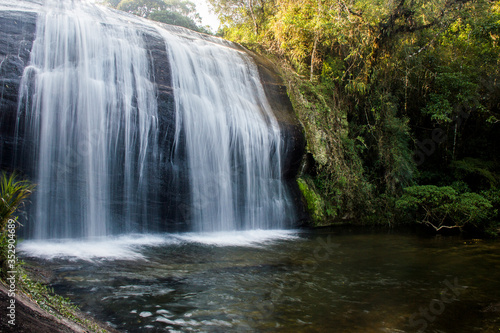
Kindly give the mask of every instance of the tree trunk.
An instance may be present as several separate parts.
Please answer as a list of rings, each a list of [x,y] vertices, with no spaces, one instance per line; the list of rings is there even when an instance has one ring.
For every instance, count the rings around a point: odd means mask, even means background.
[[[310,73],[310,80],[312,83],[314,72],[314,67],[315,57],[317,46],[318,39],[318,35],[317,33],[314,41],[313,48],[311,56]]]
[[[252,19],[254,26],[254,31],[255,35],[258,35],[259,31],[257,22],[254,11],[254,7],[253,0],[249,0],[248,2],[249,6],[250,15]]]

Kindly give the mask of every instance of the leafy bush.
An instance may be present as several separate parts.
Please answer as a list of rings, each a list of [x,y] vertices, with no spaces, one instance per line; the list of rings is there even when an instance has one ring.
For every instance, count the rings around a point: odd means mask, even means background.
[[[432,227],[437,231],[442,229],[463,228],[466,224],[471,224],[481,229],[485,229],[488,225],[489,219],[493,216],[495,212],[491,201],[481,194],[470,192],[461,193],[451,186],[444,186],[440,187],[432,185],[420,185],[406,188],[404,194],[396,203],[396,207],[408,213],[414,214],[418,222]]]

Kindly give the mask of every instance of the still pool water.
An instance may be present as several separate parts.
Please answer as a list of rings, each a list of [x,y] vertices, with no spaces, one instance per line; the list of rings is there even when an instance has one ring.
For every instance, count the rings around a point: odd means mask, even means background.
[[[419,332],[500,332],[500,243],[486,240],[466,240],[455,237],[420,237],[414,234],[387,232],[357,232],[330,230],[255,231],[231,233],[203,234],[133,235],[81,242],[72,241],[42,242],[27,241],[20,244],[24,259],[29,262],[41,264],[54,272],[52,283],[55,291],[72,300],[83,310],[125,332]]]

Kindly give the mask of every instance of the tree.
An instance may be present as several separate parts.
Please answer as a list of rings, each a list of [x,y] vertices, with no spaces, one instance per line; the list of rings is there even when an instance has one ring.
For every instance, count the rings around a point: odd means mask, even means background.
[[[139,16],[163,23],[181,26],[197,31],[205,33],[208,33],[207,29],[200,26],[201,20],[200,16],[196,11],[196,5],[188,0],[122,0],[118,2],[117,0],[108,0],[108,4],[116,9],[128,12],[133,14]]]
[[[268,32],[268,26],[269,19],[273,16],[276,5],[274,0],[208,0],[214,11],[218,16],[223,28],[224,33],[226,38],[238,41],[253,42],[262,41],[261,35]]]
[[[494,212],[493,206],[490,200],[479,194],[467,192],[462,193],[449,186],[441,187],[430,185],[424,186],[415,186],[406,188],[405,193],[396,203],[397,207],[406,211],[413,212],[417,218],[417,222],[424,224],[433,228],[437,231],[444,229],[462,228],[468,224],[481,224],[493,216]]]

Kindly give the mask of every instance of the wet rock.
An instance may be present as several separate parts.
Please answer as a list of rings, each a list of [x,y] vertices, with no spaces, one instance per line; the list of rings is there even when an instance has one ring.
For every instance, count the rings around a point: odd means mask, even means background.
[[[23,72],[29,61],[30,52],[35,35],[37,14],[32,12],[12,11],[0,11],[0,169],[5,170],[22,169],[20,165],[16,165],[13,158],[16,145],[15,134],[15,128],[19,87]]]

